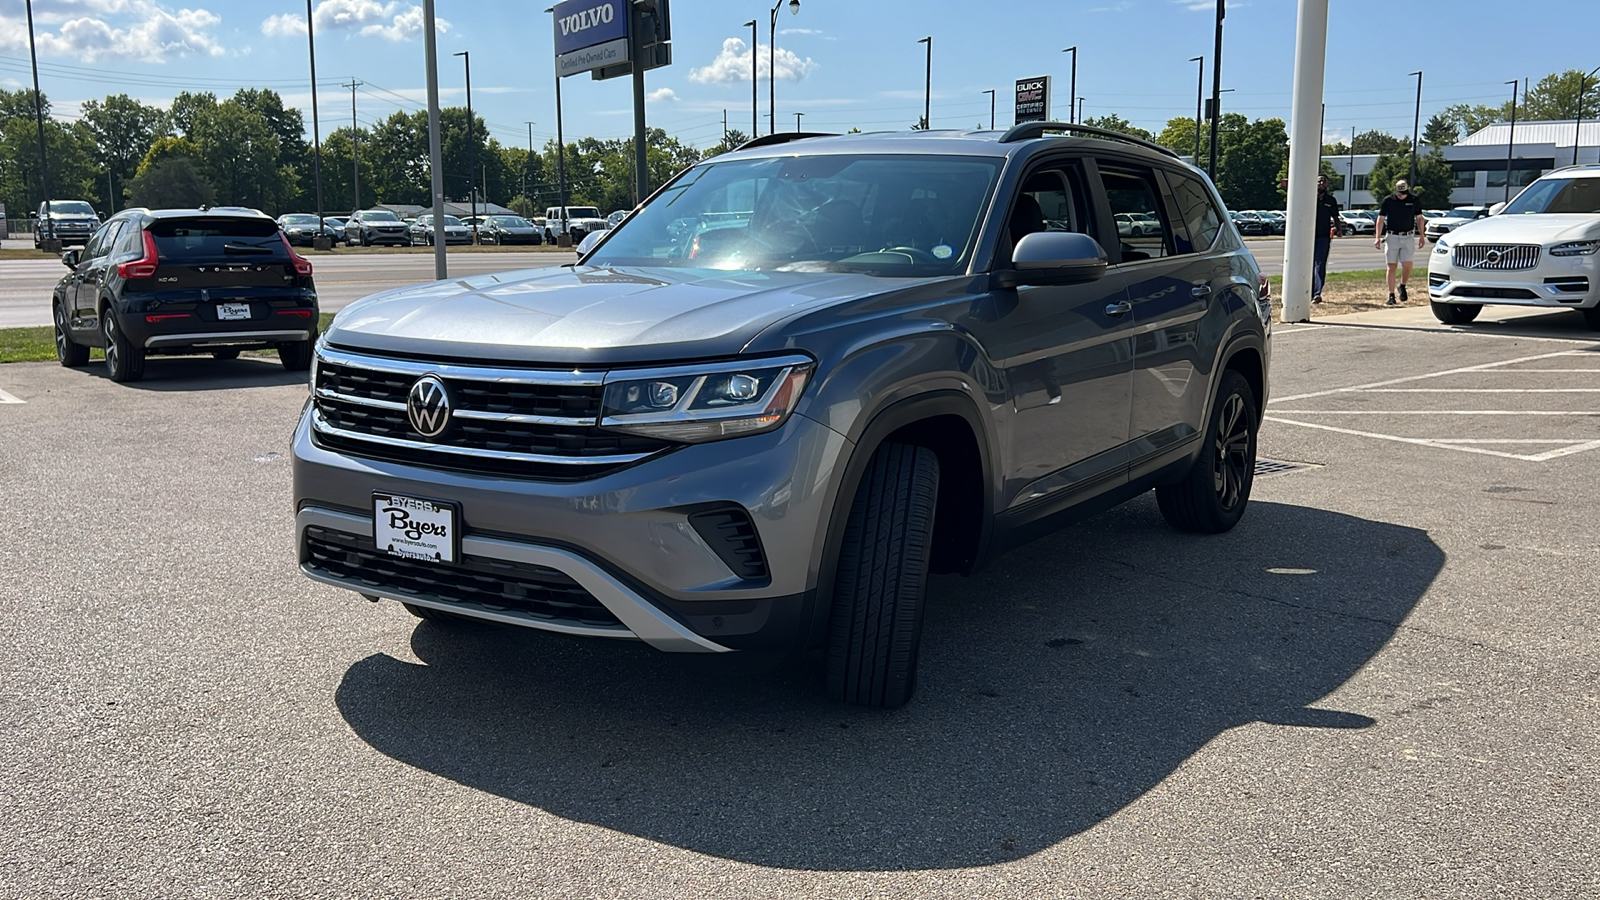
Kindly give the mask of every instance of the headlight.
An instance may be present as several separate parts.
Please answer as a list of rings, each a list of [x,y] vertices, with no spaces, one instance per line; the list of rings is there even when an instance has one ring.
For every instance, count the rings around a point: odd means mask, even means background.
[[[1600,240],[1584,240],[1567,242],[1552,246],[1549,250],[1549,255],[1564,257],[1594,255],[1600,248]]]
[[[692,444],[769,431],[780,427],[795,408],[814,368],[814,362],[805,356],[773,358],[658,369],[613,372],[607,377],[600,428]]]

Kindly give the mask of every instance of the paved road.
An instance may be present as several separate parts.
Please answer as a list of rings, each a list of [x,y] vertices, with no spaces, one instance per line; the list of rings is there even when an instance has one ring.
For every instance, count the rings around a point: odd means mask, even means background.
[[[333,311],[376,291],[433,279],[432,256],[422,254],[368,253],[314,257],[316,279],[323,310]],[[49,293],[65,269],[52,259],[0,260],[0,327],[50,325]],[[549,251],[490,253],[451,253],[449,262],[451,275],[466,275],[565,262],[572,258],[569,251]],[[1336,241],[1330,259],[1330,271],[1348,271],[1380,267],[1383,256],[1371,247],[1370,239],[1347,238]],[[1262,268],[1271,275],[1281,273],[1283,239],[1249,240],[1248,244]]]
[[[397,286],[434,279],[433,258],[430,254],[404,253],[354,252],[342,255],[315,255],[313,260],[319,296],[324,311],[334,311],[361,297]],[[50,324],[49,298],[52,288],[66,270],[54,259],[0,259],[0,328]],[[450,276],[459,276],[554,264],[572,260],[571,251],[526,251],[451,253],[448,260]]]
[[[26,403],[0,403],[0,485],[7,538],[0,578],[1,896],[928,897],[1594,897],[1600,894],[1600,647],[1594,639],[1594,498],[1600,490],[1594,390],[1600,389],[1600,346],[1568,313],[1508,316],[1468,330],[1439,327],[1422,311],[1396,310],[1279,329],[1263,456],[1313,466],[1259,481],[1251,510],[1234,533],[1214,538],[1174,534],[1147,497],[1008,554],[983,575],[933,582],[918,699],[890,714],[823,703],[816,659],[667,658],[643,647],[497,629],[443,627],[305,580],[295,571],[286,440],[306,387],[269,362],[158,358],[135,388],[48,363],[0,366],[0,388]]]

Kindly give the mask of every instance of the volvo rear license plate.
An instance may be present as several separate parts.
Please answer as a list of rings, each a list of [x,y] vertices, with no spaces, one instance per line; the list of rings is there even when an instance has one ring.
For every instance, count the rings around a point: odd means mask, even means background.
[[[251,309],[249,303],[221,303],[216,307],[218,319],[222,321],[235,320],[243,320],[251,318]]]
[[[374,538],[377,549],[399,557],[446,563],[456,563],[458,541],[457,512],[454,506],[433,501],[397,495],[379,493],[374,495]]]

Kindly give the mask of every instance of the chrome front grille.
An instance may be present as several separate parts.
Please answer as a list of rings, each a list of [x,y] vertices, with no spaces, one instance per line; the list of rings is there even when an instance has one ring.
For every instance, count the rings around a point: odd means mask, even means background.
[[[672,448],[670,442],[602,430],[597,427],[601,412],[604,373],[534,370],[431,363],[352,354],[322,347],[317,358],[312,424],[316,440],[324,446],[357,455],[456,470],[551,480],[589,479]],[[427,374],[442,380],[449,399],[448,425],[431,438],[416,430],[408,413],[407,400],[413,384]]]
[[[1541,246],[1535,245],[1480,244],[1461,244],[1454,247],[1454,262],[1457,267],[1481,270],[1510,271],[1534,269],[1539,263]]]

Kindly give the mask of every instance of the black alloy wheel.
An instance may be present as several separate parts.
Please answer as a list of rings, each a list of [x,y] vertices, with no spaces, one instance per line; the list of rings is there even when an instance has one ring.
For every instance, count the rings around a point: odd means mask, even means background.
[[[281,364],[288,371],[305,371],[309,369],[313,353],[313,340],[280,343],[277,348]]]
[[[1235,526],[1245,511],[1253,484],[1259,422],[1255,396],[1248,382],[1236,371],[1226,370],[1222,379],[1200,453],[1180,482],[1156,487],[1158,506],[1169,524],[1180,530],[1201,533],[1223,533]]]
[[[53,304],[54,338],[58,360],[62,366],[77,368],[87,364],[90,353],[89,347],[75,343],[70,336],[64,312],[59,304]]]
[[[1482,310],[1482,304],[1462,304],[1434,302],[1430,300],[1430,308],[1437,320],[1445,324],[1466,324],[1475,320]]]
[[[114,382],[125,383],[137,381],[143,378],[145,367],[145,355],[143,349],[135,346],[125,338],[117,325],[114,311],[108,305],[102,312],[101,318],[105,344],[104,352],[108,375]]]

